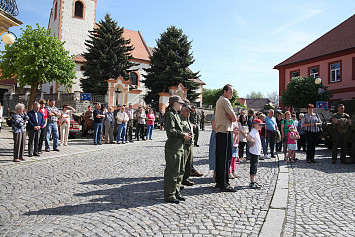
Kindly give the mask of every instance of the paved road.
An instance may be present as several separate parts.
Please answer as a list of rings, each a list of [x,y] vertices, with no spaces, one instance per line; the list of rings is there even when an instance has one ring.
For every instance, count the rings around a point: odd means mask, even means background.
[[[155,140],[123,145],[103,145],[100,151],[83,152],[100,146],[74,144],[59,153],[61,157],[53,158],[55,153],[45,159],[17,164],[4,163],[0,168],[0,236],[188,236],[258,236],[262,228],[272,200],[278,174],[278,162],[274,159],[262,161],[258,173],[258,178],[263,187],[260,191],[246,188],[249,182],[249,163],[242,163],[237,165],[238,174],[242,177],[231,182],[240,189],[235,193],[221,193],[216,191],[211,182],[212,173],[208,169],[208,146],[210,131],[201,131],[200,147],[194,149],[195,167],[205,175],[200,178],[191,178],[197,185],[183,189],[182,193],[188,200],[177,205],[164,203],[163,198],[163,191],[164,149],[165,133],[154,129]],[[303,153],[298,154],[300,161],[289,168],[289,198],[282,232],[282,236],[354,236],[354,182],[354,165],[331,165],[328,152],[322,148],[318,153],[320,162],[311,166],[305,162]],[[81,154],[69,155],[76,152],[76,145]]]

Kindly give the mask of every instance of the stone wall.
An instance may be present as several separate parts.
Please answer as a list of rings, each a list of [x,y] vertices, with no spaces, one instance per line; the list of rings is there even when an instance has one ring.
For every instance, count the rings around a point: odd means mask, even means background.
[[[48,102],[50,98],[56,100],[56,107],[60,109],[65,105],[69,105],[73,107],[77,112],[77,113],[81,113],[87,110],[87,107],[83,105],[84,102],[80,100],[80,92],[70,93],[62,93],[60,93],[48,94],[41,93],[37,94],[36,99],[37,103],[40,99],[44,99]],[[24,93],[20,93],[16,94],[5,93],[3,101],[3,116],[7,118],[10,114],[10,112],[13,112],[16,104],[19,103],[23,103],[27,107],[29,96],[29,92]],[[92,95],[92,99],[89,104],[92,106],[96,103],[100,103],[106,105],[107,100],[106,96],[98,96]]]

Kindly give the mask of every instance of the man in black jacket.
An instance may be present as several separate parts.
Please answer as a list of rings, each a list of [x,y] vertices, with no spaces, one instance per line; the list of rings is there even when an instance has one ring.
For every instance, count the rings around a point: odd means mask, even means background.
[[[41,130],[44,127],[45,123],[43,115],[39,110],[39,103],[35,102],[33,108],[28,114],[29,119],[28,122],[27,127],[29,136],[28,147],[28,156],[30,157],[35,156],[39,156],[38,151],[39,153],[39,142]]]

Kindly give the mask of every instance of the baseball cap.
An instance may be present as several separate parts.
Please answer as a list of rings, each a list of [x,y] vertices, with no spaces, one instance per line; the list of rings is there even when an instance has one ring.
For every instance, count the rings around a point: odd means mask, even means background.
[[[289,130],[290,128],[294,129],[296,127],[293,125],[288,125]]]
[[[251,122],[253,123],[257,123],[261,125],[262,125],[266,124],[261,121],[263,120],[257,119],[256,119]]]

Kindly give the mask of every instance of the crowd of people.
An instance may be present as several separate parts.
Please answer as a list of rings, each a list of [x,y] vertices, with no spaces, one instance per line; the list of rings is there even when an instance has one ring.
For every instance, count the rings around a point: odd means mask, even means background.
[[[236,115],[230,102],[233,95],[233,86],[228,84],[223,87],[223,93],[217,101],[212,119],[212,130],[209,147],[209,168],[214,171],[213,179],[216,188],[223,192],[233,192],[237,191],[230,185],[230,179],[239,178],[236,169],[236,163],[250,160],[250,189],[262,188],[256,181],[259,160],[274,158],[282,151],[286,163],[293,163],[297,161],[296,152],[302,149],[306,154],[306,163],[318,163],[315,159],[315,150],[322,127],[322,121],[317,113],[314,113],[314,105],[308,104],[306,114],[300,113],[298,121],[296,115],[288,111],[284,113],[278,112],[275,117],[273,108],[269,110],[267,115],[253,110],[242,110],[239,116]],[[160,129],[166,129],[167,139],[164,150],[166,164],[164,175],[164,201],[171,203],[178,203],[185,200],[180,191],[185,186],[193,186],[193,182],[189,180],[189,176],[200,176],[204,175],[193,168],[193,146],[198,147],[199,129],[204,129],[204,113],[198,113],[188,100],[183,100],[178,96],[171,96],[166,113],[161,112],[159,116]],[[48,106],[44,100],[35,102],[31,111],[26,114],[24,105],[20,103],[16,105],[15,112],[12,116],[12,125],[14,144],[14,162],[19,162],[24,159],[24,153],[26,141],[26,128],[29,136],[28,149],[28,157],[41,155],[43,142],[45,142],[45,151],[50,152],[50,136],[53,140],[53,151],[59,151],[58,146],[67,146],[70,123],[70,117],[77,111],[69,105],[64,105],[61,111],[55,106],[55,100],[49,100]],[[140,106],[134,111],[132,104],[119,106],[115,114],[112,107],[104,108],[98,103],[92,111],[90,105],[83,115],[83,135],[87,134],[88,129],[93,126],[94,132],[93,145],[102,145],[102,141],[109,143],[125,144],[127,142],[133,142],[133,126],[136,126],[135,140],[153,140],[154,125],[157,118],[153,109],[149,108],[145,110]],[[336,163],[339,144],[341,148],[341,163],[348,163],[346,159],[346,135],[353,124],[349,115],[344,113],[345,107],[341,103],[338,107],[338,112],[333,115],[333,140],[332,163]],[[58,124],[60,128],[61,134],[60,145],[58,134]]]

